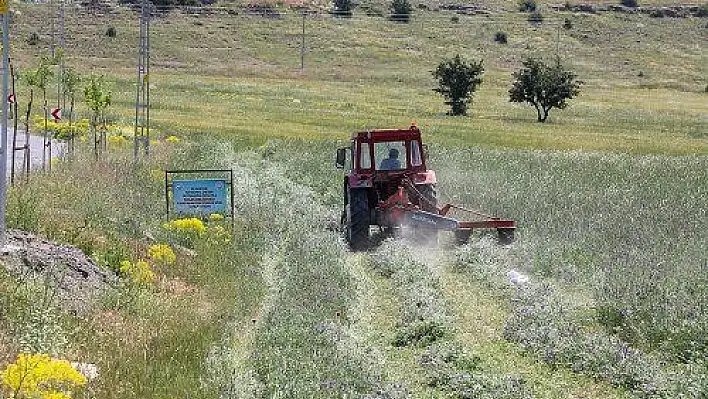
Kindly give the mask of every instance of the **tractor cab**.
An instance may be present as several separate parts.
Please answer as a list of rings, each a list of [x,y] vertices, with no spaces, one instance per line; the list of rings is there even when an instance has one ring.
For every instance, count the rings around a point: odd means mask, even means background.
[[[366,131],[353,134],[350,148],[340,148],[337,155],[337,167],[343,169],[346,163],[347,153],[351,154],[348,177],[350,187],[371,187],[377,182],[387,182],[409,176],[417,184],[435,184],[435,173],[427,169],[426,162],[426,149],[421,141],[421,133],[415,125],[407,129],[391,129]]]

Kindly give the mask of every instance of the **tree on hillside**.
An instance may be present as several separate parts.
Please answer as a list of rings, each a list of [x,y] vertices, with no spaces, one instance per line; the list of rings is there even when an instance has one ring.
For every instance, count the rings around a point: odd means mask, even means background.
[[[472,101],[472,97],[477,88],[482,82],[482,75],[484,71],[481,60],[477,62],[473,61],[467,62],[458,54],[453,59],[443,60],[432,74],[438,81],[438,88],[432,89],[445,97],[447,101],[445,103],[451,106],[450,115],[466,115],[469,103]]]
[[[352,17],[352,10],[353,6],[351,0],[333,0],[334,15],[342,17]]]
[[[399,22],[408,22],[410,18],[410,15],[413,9],[409,1],[407,0],[392,0],[390,9],[391,13],[391,20]]]
[[[514,81],[509,92],[511,102],[527,102],[536,108],[539,122],[545,122],[551,109],[555,108],[562,109],[567,106],[567,101],[578,95],[581,83],[575,74],[570,71],[564,69],[558,59],[555,65],[550,66],[535,58],[527,58],[523,63],[523,69],[513,73]]]

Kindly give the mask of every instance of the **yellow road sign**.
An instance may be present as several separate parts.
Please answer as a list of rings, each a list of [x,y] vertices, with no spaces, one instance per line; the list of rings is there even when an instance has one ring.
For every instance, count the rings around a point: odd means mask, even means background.
[[[0,14],[5,15],[8,13],[8,1],[10,0],[0,0]]]

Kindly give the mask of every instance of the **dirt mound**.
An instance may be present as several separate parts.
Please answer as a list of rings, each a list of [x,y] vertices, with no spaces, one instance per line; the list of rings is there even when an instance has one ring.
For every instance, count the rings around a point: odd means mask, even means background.
[[[0,263],[12,274],[23,279],[36,279],[44,282],[51,288],[55,289],[55,298],[60,306],[69,310],[80,312],[90,307],[102,292],[111,288],[112,284],[117,282],[117,276],[102,269],[79,249],[72,246],[55,243],[29,233],[17,230],[7,230],[7,244],[0,254]]]

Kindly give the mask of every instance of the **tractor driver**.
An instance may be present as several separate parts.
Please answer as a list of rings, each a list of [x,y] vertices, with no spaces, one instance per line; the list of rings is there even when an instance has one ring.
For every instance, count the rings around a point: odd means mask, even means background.
[[[396,148],[391,148],[389,151],[388,158],[381,160],[380,170],[393,170],[401,168],[401,162],[398,160],[399,152]]]

